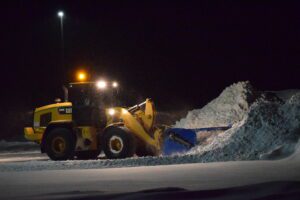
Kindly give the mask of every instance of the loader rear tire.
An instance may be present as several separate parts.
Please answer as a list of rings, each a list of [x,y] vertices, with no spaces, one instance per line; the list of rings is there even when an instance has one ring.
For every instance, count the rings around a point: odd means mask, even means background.
[[[74,155],[75,145],[75,140],[70,130],[66,128],[56,128],[52,130],[51,130],[47,136],[45,142],[45,150],[50,159],[55,160],[62,160],[73,159]]]
[[[131,157],[133,156],[136,150],[136,141],[134,136],[124,127],[110,127],[104,132],[103,139],[103,150],[107,158],[112,159],[117,159]]]

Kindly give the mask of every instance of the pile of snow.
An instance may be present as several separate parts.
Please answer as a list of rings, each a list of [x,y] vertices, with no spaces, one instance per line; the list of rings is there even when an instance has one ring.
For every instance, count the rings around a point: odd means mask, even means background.
[[[274,158],[273,151],[282,152],[275,158],[278,158],[283,155],[286,156],[292,153],[300,135],[300,90],[289,90],[287,93],[280,91],[277,96],[276,93],[267,93],[254,91],[249,82],[240,82],[225,89],[220,96],[199,110],[193,110],[188,113],[187,117],[176,123],[175,127],[190,128],[195,128],[233,124],[232,128],[222,133],[208,135],[207,142],[199,145],[192,149],[188,154],[196,156],[200,162],[226,161],[233,160],[249,160]]]
[[[196,109],[188,112],[187,116],[175,124],[175,127],[186,128],[197,128],[201,127],[222,126],[226,126],[240,121],[244,118],[248,111],[250,106],[254,99],[254,94],[253,89],[249,82],[239,82],[228,87],[221,93],[219,97],[213,100],[201,109]]]
[[[30,142],[10,141],[1,140],[0,143],[0,152],[19,152],[33,150],[39,150],[39,145],[35,143],[31,142]]]

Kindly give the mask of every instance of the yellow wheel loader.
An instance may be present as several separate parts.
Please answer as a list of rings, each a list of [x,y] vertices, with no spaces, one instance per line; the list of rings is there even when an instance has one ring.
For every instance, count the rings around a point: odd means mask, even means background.
[[[116,83],[109,84],[105,82],[81,82],[69,84],[69,88],[65,88],[65,102],[59,102],[41,107],[35,109],[33,119],[33,127],[25,127],[24,130],[26,139],[40,144],[41,151],[46,153],[53,160],[64,160],[76,158],[79,159],[93,159],[97,157],[103,149],[107,158],[112,159],[131,157],[135,154],[139,156],[157,155],[161,152],[162,138],[163,130],[155,126],[155,110],[153,102],[149,99],[142,103],[129,108],[121,107],[111,107],[113,101],[111,99],[113,95],[109,94],[109,90],[113,90],[117,87]],[[110,89],[106,86],[111,85]]]

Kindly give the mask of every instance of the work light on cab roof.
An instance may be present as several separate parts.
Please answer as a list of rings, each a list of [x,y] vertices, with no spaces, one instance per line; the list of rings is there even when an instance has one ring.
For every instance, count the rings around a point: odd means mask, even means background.
[[[100,80],[96,82],[96,87],[101,90],[103,90],[111,86],[113,88],[117,88],[119,86],[117,82],[115,81],[110,83],[104,80]]]
[[[87,80],[87,73],[83,71],[79,71],[77,74],[77,76],[76,76],[78,81],[82,82]]]
[[[112,86],[113,88],[117,88],[118,86],[118,84],[115,80],[113,83],[112,81]]]
[[[107,82],[103,80],[100,80],[96,82],[96,85],[98,89],[106,89],[107,85]]]

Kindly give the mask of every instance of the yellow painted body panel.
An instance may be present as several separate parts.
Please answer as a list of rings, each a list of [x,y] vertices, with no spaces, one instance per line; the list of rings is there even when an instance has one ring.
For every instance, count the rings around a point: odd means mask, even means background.
[[[34,127],[34,131],[39,131],[35,129],[37,129],[41,127],[47,127],[45,126],[41,126],[40,123],[40,116],[47,113],[51,113],[52,117],[52,118],[51,122],[56,121],[72,121],[72,113],[68,114],[61,114],[58,112],[58,108],[65,107],[71,107],[73,103],[69,102],[63,102],[65,103],[60,103],[52,104],[38,108],[35,109],[34,118],[34,123],[33,121]]]
[[[158,151],[160,151],[161,147],[161,140],[162,130],[158,129],[159,128],[154,128],[155,118],[155,111],[154,106],[151,100],[147,99],[145,102],[145,108],[143,109],[138,109],[134,112],[132,113],[128,111],[128,110],[124,108],[118,107],[113,108],[115,112],[113,116],[109,116],[109,109],[106,110],[106,114],[108,117],[108,126],[115,123],[113,122],[115,121],[119,123],[121,121],[124,125],[125,127],[129,129],[131,133],[135,135],[143,141],[147,145],[149,145],[153,147]]]
[[[125,127],[126,127],[134,134],[143,141],[150,145],[160,149],[159,144],[159,142],[154,139],[149,135],[152,133],[147,133],[144,128],[133,115],[129,112],[122,112],[121,119],[123,119]]]
[[[25,127],[24,130],[25,138],[28,140],[36,142],[40,144],[43,137],[43,135],[47,127],[47,125],[42,125],[41,122],[41,115],[49,113],[51,113],[51,119],[48,124],[51,122],[51,123],[56,122],[68,122],[72,121],[72,110],[69,111],[69,113],[60,114],[58,109],[61,108],[71,108],[73,103],[69,102],[63,102],[65,103],[60,103],[52,104],[41,107],[35,109],[33,127]],[[77,151],[92,150],[96,150],[97,148],[97,135],[96,130],[94,127],[86,126],[77,127],[78,132],[77,130],[76,135],[77,133],[76,149]],[[90,140],[92,144],[88,145],[85,145],[84,142],[86,139]]]
[[[71,107],[73,103],[69,102],[62,102],[64,103],[60,103],[52,104],[41,107],[35,109],[33,123],[33,127],[25,127],[24,130],[24,134],[26,139],[32,141],[39,143],[41,143],[42,138],[45,131],[47,127],[47,124],[43,125],[41,125],[40,119],[43,114],[51,113],[51,120],[48,122],[70,121],[72,121],[72,115],[71,113],[67,114],[60,114],[58,110],[59,108],[66,107]]]
[[[50,105],[43,106],[35,109],[35,112],[44,111],[50,109],[61,107],[67,107],[72,106],[72,103],[70,102],[61,102],[63,103],[48,104]]]
[[[42,133],[38,133],[34,131],[32,127],[25,127],[24,129],[25,137],[27,140],[34,141],[40,143],[41,140],[43,135],[43,131]]]
[[[149,132],[150,132],[154,124],[155,119],[155,115],[156,115],[153,103],[148,99],[147,98],[144,111],[140,110],[139,116],[143,122],[143,125],[146,131]]]

